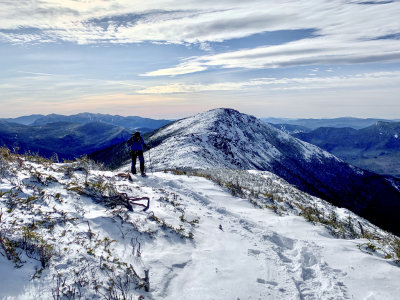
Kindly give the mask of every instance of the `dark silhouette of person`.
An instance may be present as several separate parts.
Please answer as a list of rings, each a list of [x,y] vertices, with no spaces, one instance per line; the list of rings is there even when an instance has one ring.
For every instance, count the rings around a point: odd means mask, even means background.
[[[145,174],[144,169],[145,169],[143,152],[146,148],[147,150],[151,149],[145,143],[142,137],[139,132],[135,132],[127,142],[131,149],[131,150],[130,154],[132,159],[131,170],[132,174],[136,174],[136,162],[137,158],[139,158],[141,175],[145,177]]]

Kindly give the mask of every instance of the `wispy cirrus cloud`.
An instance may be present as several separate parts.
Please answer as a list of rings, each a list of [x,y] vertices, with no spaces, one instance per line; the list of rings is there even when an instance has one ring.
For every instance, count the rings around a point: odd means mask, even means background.
[[[22,1],[4,1],[0,3],[0,39],[21,43],[34,42],[66,41],[81,44],[110,43],[140,43],[145,41],[166,43],[206,45],[210,42],[219,42],[272,31],[310,29],[314,31],[313,37],[274,47],[261,47],[195,58],[172,67],[152,70],[143,75],[150,76],[181,75],[205,70],[213,66],[224,68],[267,68],[292,65],[304,65],[322,63],[347,63],[400,60],[400,40],[395,38],[400,32],[400,23],[398,19],[400,12],[400,1],[363,1],[321,0],[277,1],[269,0],[235,1],[231,0],[213,1],[187,1],[167,0],[134,2],[126,0],[112,1],[100,0],[94,1],[56,0]]]
[[[316,37],[318,38],[305,39],[275,46],[264,46],[251,49],[246,49],[228,52],[212,55],[201,56],[188,59],[174,67],[148,72],[142,76],[171,76],[191,73],[206,70],[213,67],[218,67],[226,69],[236,68],[253,69],[274,68],[292,66],[298,66],[324,64],[350,64],[371,62],[396,61],[400,61],[400,40],[386,40],[346,41],[331,40],[325,37]]]
[[[95,43],[101,41],[106,41],[122,43],[127,42],[160,41],[171,43],[191,43],[220,41],[243,37],[268,31],[315,28],[320,35],[341,37],[353,40],[360,39],[371,39],[400,32],[400,26],[397,20],[400,10],[400,3],[396,1],[374,1],[310,0],[288,1],[259,0],[243,1],[226,0],[216,1],[200,1],[190,0],[186,1],[166,0],[133,2],[126,0],[113,1],[103,0],[92,1],[54,0],[31,1],[23,0],[19,1],[1,1],[0,6],[0,30],[20,30],[22,36],[26,27],[41,30],[42,37],[85,43]],[[8,32],[4,34],[14,36],[15,33]]]
[[[169,68],[161,69],[154,71],[148,72],[144,74],[141,75],[144,76],[172,76],[186,74],[198,72],[206,70],[209,67],[205,64],[204,64],[196,58],[197,59],[191,60],[192,61],[182,63],[175,67]]]
[[[30,75],[43,76],[53,76],[56,74],[44,73],[36,72],[22,71],[18,71],[18,73],[26,74]]]
[[[257,78],[249,80],[236,82],[225,82],[208,84],[174,83],[163,85],[157,85],[136,91],[140,94],[162,94],[185,93],[193,93],[213,91],[237,91],[249,89],[265,88],[266,87],[270,90],[302,90],[307,89],[350,88],[358,87],[361,88],[375,88],[385,86],[397,86],[400,81],[400,71],[395,71],[391,72],[379,72],[342,76],[310,77],[286,78]]]
[[[281,1],[269,0],[202,0],[150,0],[142,1],[120,0],[93,0],[89,1],[71,0],[0,0],[0,57],[2,68],[0,89],[4,99],[29,101],[40,99],[46,102],[59,103],[73,98],[87,100],[93,95],[117,95],[136,95],[130,100],[137,101],[141,96],[159,99],[171,96],[189,98],[187,105],[198,105],[196,109],[202,109],[205,101],[209,107],[229,104],[234,97],[239,104],[253,100],[256,113],[270,106],[265,101],[272,90],[282,92],[273,96],[288,105],[275,106],[285,112],[292,103],[285,100],[292,97],[301,103],[297,94],[303,94],[302,103],[314,95],[318,107],[325,107],[329,101],[337,101],[336,93],[319,94],[318,88],[349,88],[341,91],[344,100],[350,93],[361,102],[367,98],[379,108],[383,94],[388,99],[386,103],[397,103],[395,86],[400,84],[398,72],[400,60],[400,1],[378,0],[285,0]],[[227,99],[223,104],[210,96],[213,91],[232,91],[218,94]],[[375,93],[365,93],[375,86]],[[308,111],[315,109],[309,101]],[[323,77],[317,69],[326,71]],[[16,70],[24,70],[27,74],[20,74]],[[1,109],[14,106],[9,103]],[[381,70],[391,70],[385,74]],[[394,112],[387,109],[388,115]]]

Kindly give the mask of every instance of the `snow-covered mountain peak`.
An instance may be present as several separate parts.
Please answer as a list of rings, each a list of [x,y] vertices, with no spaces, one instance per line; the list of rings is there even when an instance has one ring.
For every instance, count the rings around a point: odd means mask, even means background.
[[[175,122],[162,128],[150,137],[148,141],[153,147],[149,154],[152,169],[157,170],[183,168],[196,169],[206,169],[221,168],[269,171],[281,177],[306,192],[329,201],[335,205],[345,207],[367,218],[381,227],[399,234],[400,228],[397,221],[400,208],[400,193],[385,177],[379,176],[350,165],[318,147],[302,141],[252,116],[246,115],[234,110],[221,108],[204,112]],[[376,207],[380,210],[377,214]]]
[[[232,109],[223,108],[219,108],[208,111],[199,113],[193,116],[179,120],[168,126],[167,126],[153,136],[156,138],[161,136],[184,131],[185,134],[200,134],[211,131],[217,133],[218,133],[218,125],[225,124],[237,124],[237,125],[249,123],[249,119],[255,121],[255,117],[250,116],[242,114],[237,111]],[[222,130],[226,128],[220,128]]]
[[[198,168],[223,167],[253,169],[260,169],[265,170],[271,168],[271,161],[278,160],[287,155],[294,155],[306,160],[326,158],[336,159],[335,157],[317,147],[299,140],[252,116],[244,114],[232,109],[220,108],[197,114],[191,117],[180,120],[160,130],[151,137],[150,141],[156,142],[162,139],[162,144],[154,150],[154,163],[156,168],[187,167]],[[168,161],[165,156],[169,157]]]

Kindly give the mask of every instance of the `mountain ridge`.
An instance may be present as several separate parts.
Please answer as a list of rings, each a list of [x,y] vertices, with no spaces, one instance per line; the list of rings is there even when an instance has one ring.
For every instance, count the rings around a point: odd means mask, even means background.
[[[60,159],[71,159],[94,152],[124,141],[128,139],[133,131],[139,131],[143,133],[150,132],[171,122],[170,120],[159,120],[135,116],[125,117],[117,115],[85,113],[78,114],[69,116],[56,114],[42,115],[34,115],[5,119],[0,119],[0,146],[5,146],[11,149],[18,149],[19,153],[38,153],[43,156],[49,157],[56,153]]]
[[[103,123],[96,122],[81,124],[63,122],[53,123],[37,126],[31,126],[0,121],[0,145],[16,150],[20,153],[37,153],[46,157],[51,157],[55,152],[60,159],[71,159],[127,140],[130,136],[130,132],[123,128]]]
[[[400,122],[378,122],[373,125],[362,129],[322,127],[309,132],[293,133],[295,137],[318,146],[350,163],[358,166],[362,168],[369,169],[381,174],[388,174],[400,177]]]
[[[335,205],[348,208],[384,228],[400,234],[400,228],[397,222],[400,205],[400,194],[396,187],[398,180],[390,177],[384,177],[356,167],[349,165],[342,160],[314,145],[304,142],[285,133],[251,116],[245,115],[231,109],[216,109],[184,119],[179,120],[157,131],[149,137],[148,141],[154,145],[151,153],[152,167],[157,170],[173,168],[208,168],[223,167],[241,169],[255,169],[269,171],[281,177],[306,192],[329,201]]]
[[[171,122],[170,120],[158,120],[149,118],[145,118],[137,116],[130,116],[124,117],[119,115],[101,114],[97,113],[97,114],[86,112],[68,116],[56,114],[50,114],[37,119],[32,123],[33,126],[37,126],[57,122],[68,122],[81,124],[85,123],[94,122],[101,122],[117,126],[123,127],[128,130],[142,130],[151,131],[167,124]]]
[[[400,121],[399,119],[393,119],[371,118],[342,117],[337,118],[323,118],[319,119],[309,118],[296,119],[280,118],[260,118],[264,121],[269,123],[276,124],[295,125],[302,126],[308,128],[312,130],[316,129],[320,127],[330,127],[339,128],[350,127],[355,129],[359,129],[367,127],[372,125],[379,121],[390,122],[396,122]]]
[[[44,115],[40,114],[32,114],[32,115],[16,117],[17,118],[0,118],[0,121],[5,121],[13,123],[16,123],[24,125],[31,125],[33,122],[42,117],[44,117]]]

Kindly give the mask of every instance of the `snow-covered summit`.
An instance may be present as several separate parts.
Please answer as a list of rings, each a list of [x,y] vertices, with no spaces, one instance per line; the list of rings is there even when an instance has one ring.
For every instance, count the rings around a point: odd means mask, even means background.
[[[272,169],[274,160],[280,160],[286,157],[296,156],[296,159],[301,159],[307,161],[327,159],[339,160],[333,156],[317,147],[299,140],[250,115],[243,114],[233,109],[220,108],[200,113],[188,118],[180,120],[160,130],[151,137],[151,141],[163,140],[162,145],[154,150],[154,165],[157,169],[176,167],[210,168],[219,167],[227,167],[241,169],[259,169],[263,170]],[[285,143],[285,148],[281,147]]]
[[[152,167],[156,170],[182,168],[205,169],[219,168],[242,169],[255,169],[269,171],[283,178],[304,191],[327,200],[338,206],[345,207],[368,219],[378,225],[400,235],[400,226],[397,221],[399,217],[400,205],[400,193],[392,183],[394,179],[390,181],[383,177],[352,166],[316,146],[302,141],[252,116],[244,114],[232,109],[221,108],[200,113],[193,116],[175,122],[160,129],[148,139],[153,148],[150,152]]]

